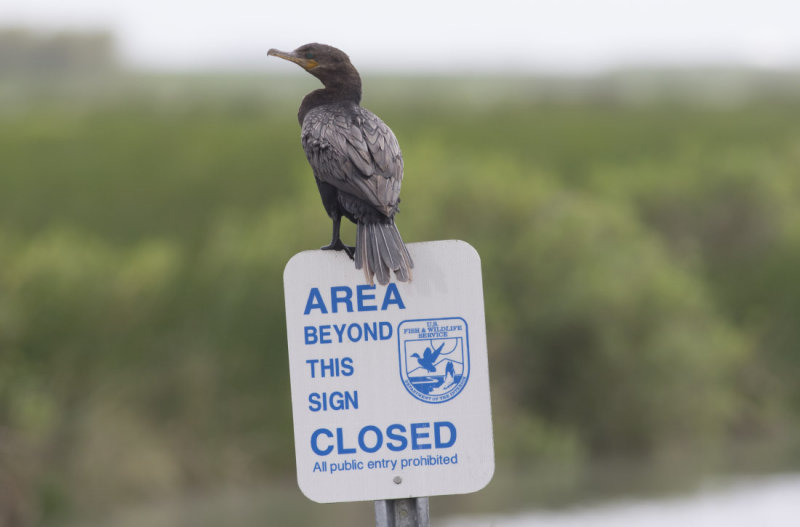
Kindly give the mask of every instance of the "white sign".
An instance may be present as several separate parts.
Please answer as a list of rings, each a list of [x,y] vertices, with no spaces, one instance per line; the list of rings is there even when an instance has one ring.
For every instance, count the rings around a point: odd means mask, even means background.
[[[298,483],[305,496],[317,502],[334,502],[389,499],[474,492],[486,486],[494,472],[494,459],[483,295],[479,255],[471,246],[459,240],[408,244],[415,265],[412,282],[370,286],[343,252],[309,251],[296,254],[284,270],[289,357]]]

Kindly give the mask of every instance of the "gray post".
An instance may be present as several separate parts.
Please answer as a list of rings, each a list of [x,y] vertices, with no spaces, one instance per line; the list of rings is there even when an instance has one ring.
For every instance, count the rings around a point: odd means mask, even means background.
[[[429,497],[420,497],[418,498],[410,498],[390,500],[375,500],[376,527],[430,527],[429,512]]]

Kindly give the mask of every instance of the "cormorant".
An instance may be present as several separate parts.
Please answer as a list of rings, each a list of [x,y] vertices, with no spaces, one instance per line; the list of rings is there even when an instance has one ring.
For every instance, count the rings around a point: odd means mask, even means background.
[[[360,106],[362,92],[360,76],[346,54],[339,49],[323,44],[309,43],[289,53],[270,48],[268,54],[296,63],[321,81],[325,88],[313,91],[304,97],[298,112],[303,149],[312,168],[325,209],[334,224],[331,243],[322,250],[343,250],[354,260],[356,269],[363,269],[368,283],[373,285],[373,275],[381,285],[388,284],[392,270],[399,281],[409,281],[412,277],[413,262],[394,222],[403,175],[403,160],[397,139],[388,126],[372,112]],[[340,237],[340,224],[342,216],[357,224],[356,247],[345,246]]]

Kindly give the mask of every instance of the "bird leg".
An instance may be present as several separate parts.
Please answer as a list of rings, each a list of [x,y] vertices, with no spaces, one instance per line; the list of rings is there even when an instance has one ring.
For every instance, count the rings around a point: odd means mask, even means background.
[[[329,245],[321,247],[321,250],[343,250],[352,261],[354,258],[355,247],[346,245],[341,241],[340,234],[341,215],[336,215],[333,219],[333,227],[331,243]]]

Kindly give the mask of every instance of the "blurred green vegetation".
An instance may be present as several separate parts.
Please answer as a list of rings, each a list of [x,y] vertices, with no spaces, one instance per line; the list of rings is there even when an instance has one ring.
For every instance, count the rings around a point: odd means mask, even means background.
[[[717,459],[744,443],[768,444],[795,439],[800,412],[800,278],[800,101],[786,85],[752,83],[744,95],[722,75],[717,98],[701,90],[647,91],[662,84],[595,80],[366,78],[364,103],[392,126],[404,151],[406,174],[398,223],[407,242],[458,238],[475,245],[483,260],[497,454],[500,466],[549,466],[556,487],[597,461],[626,458],[668,463],[687,452]],[[330,228],[300,145],[295,111],[303,94],[317,86],[311,77],[121,75],[110,79],[0,80],[0,525],[34,525],[182,493],[291,480],[294,466],[281,271],[293,253],[325,244]],[[797,449],[780,463],[800,462]]]

